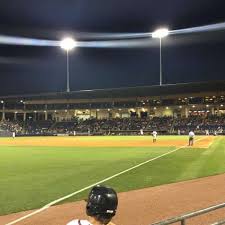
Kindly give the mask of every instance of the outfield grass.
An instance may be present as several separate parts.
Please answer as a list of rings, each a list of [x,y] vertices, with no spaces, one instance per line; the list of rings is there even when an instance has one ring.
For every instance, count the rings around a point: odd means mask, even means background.
[[[113,147],[109,148],[63,147],[14,147],[0,146],[0,215],[36,208],[38,208],[54,200],[105,178],[135,165],[139,163],[163,154],[174,149],[173,147],[156,147],[152,148],[144,147],[123,148]],[[218,137],[208,149],[185,148],[136,169],[111,180],[106,183],[112,186],[118,191],[124,191],[153,186],[217,174],[225,172],[225,137]],[[71,201],[87,197],[85,192],[67,200]],[[178,137],[169,136],[160,138],[178,139]],[[115,141],[119,137],[105,137]],[[128,140],[135,137],[122,137]]]

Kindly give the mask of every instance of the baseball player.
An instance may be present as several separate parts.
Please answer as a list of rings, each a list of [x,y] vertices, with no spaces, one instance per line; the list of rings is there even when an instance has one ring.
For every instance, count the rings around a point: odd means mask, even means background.
[[[153,142],[154,143],[155,143],[157,138],[157,133],[158,132],[154,131],[152,132]]]
[[[16,132],[14,130],[12,133],[13,140],[15,138],[16,134]]]
[[[90,219],[86,220],[81,220],[77,219],[70,222],[66,225],[116,225],[111,222],[111,220],[116,213],[118,202],[118,198],[116,192],[112,188],[104,186],[96,185],[98,186],[93,187],[90,192],[88,198],[86,208],[86,213]]]
[[[144,132],[142,128],[140,130],[140,135],[144,135]]]
[[[193,146],[194,140],[195,135],[193,131],[190,131],[189,134],[189,146]]]

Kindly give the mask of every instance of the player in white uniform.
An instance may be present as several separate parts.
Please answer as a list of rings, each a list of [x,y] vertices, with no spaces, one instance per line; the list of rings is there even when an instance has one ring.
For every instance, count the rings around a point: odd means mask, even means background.
[[[140,130],[140,135],[144,135],[144,132],[142,128]]]
[[[74,220],[70,222],[66,225],[92,225],[89,221],[85,220]]]
[[[89,194],[86,207],[86,213],[89,217],[89,219],[87,220],[78,220],[80,219],[73,220],[66,225],[114,225],[111,221],[111,220],[116,213],[118,202],[118,198],[116,193],[112,188],[104,186],[96,185],[98,186],[93,187]]]
[[[189,146],[193,146],[194,142],[194,139],[195,135],[193,131],[190,131],[189,134]]]
[[[154,143],[155,143],[157,138],[157,133],[158,132],[154,131],[152,132],[153,142]]]
[[[12,134],[13,139],[14,139],[16,135],[15,131],[13,131]]]

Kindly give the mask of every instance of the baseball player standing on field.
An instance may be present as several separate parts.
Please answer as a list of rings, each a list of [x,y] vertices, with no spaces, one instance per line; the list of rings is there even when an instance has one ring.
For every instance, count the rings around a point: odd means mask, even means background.
[[[86,208],[86,213],[89,217],[89,219],[87,220],[81,220],[77,219],[70,222],[66,225],[114,225],[111,221],[113,217],[116,213],[116,211],[118,203],[118,198],[116,192],[112,188],[104,186],[96,185],[98,186],[93,187],[90,192],[88,198]]]
[[[155,131],[152,132],[153,139],[153,143],[155,143],[157,138],[157,132]]]
[[[190,131],[189,134],[189,146],[193,146],[194,140],[195,135],[193,131]]]
[[[209,130],[207,129],[206,128],[205,133],[208,137],[209,133]]]

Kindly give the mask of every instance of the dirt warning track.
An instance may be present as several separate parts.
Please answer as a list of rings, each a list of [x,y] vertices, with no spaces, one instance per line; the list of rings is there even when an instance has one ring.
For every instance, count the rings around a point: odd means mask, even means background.
[[[37,137],[21,138],[19,137],[14,139],[10,138],[0,140],[0,146],[46,146],[46,147],[50,146],[55,147],[171,147],[178,147],[186,145],[188,140],[182,139],[160,139],[160,136],[156,143],[152,143],[151,136],[148,140],[136,138],[127,140],[119,137],[115,140],[96,137],[41,137]],[[200,140],[194,144],[194,147],[199,148],[207,148],[213,142],[214,136],[209,136],[204,138],[198,138],[202,140]]]

